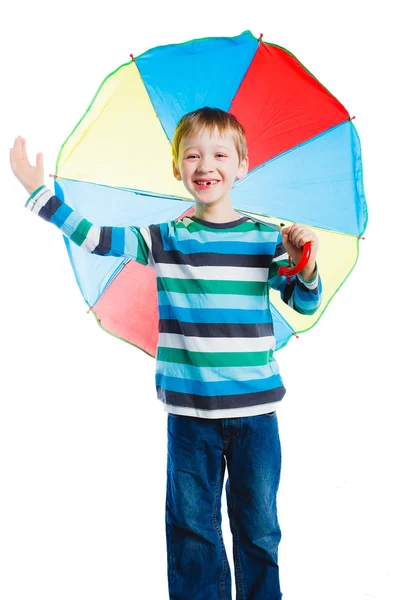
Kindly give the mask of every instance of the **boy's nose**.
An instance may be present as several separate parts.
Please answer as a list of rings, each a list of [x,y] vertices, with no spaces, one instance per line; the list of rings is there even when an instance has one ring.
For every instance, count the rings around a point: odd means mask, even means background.
[[[215,170],[213,166],[205,164],[199,164],[197,169],[199,173],[213,173]]]

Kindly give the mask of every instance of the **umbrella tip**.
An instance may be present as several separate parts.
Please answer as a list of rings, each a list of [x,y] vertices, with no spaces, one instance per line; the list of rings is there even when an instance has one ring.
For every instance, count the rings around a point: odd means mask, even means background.
[[[262,42],[261,41],[263,37],[263,33],[261,33],[258,39],[258,42]]]

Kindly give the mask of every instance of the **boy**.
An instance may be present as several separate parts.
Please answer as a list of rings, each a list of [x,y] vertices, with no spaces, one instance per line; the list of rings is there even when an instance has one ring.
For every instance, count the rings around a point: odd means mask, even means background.
[[[232,534],[237,600],[279,600],[281,596],[278,563],[278,546],[281,535],[277,517],[276,498],[279,483],[281,458],[276,409],[285,391],[273,353],[275,342],[268,295],[269,286],[279,290],[283,300],[295,310],[304,314],[312,314],[320,307],[322,288],[316,262],[318,239],[312,231],[295,224],[280,230],[236,213],[230,202],[230,191],[235,180],[248,174],[248,162],[245,132],[234,116],[221,110],[205,107],[183,116],[172,141],[173,174],[196,199],[194,216],[146,227],[100,227],[84,221],[43,185],[43,157],[38,153],[36,168],[27,159],[24,139],[16,138],[10,157],[13,172],[31,195],[27,202],[28,209],[56,225],[86,251],[104,255],[125,256],[153,267],[156,271],[160,320],[156,370],[157,395],[168,412],[168,456],[166,510],[166,531],[169,593],[172,600],[231,600],[231,575],[221,531],[221,495],[226,465],[229,477],[226,484],[227,504]],[[311,257],[304,270],[289,283],[276,272],[281,263],[287,265],[288,253],[296,264],[302,255],[302,247],[308,240],[312,243]]]

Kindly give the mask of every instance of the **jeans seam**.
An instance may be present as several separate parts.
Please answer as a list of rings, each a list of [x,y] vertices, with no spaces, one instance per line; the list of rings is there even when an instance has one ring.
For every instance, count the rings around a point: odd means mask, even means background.
[[[175,557],[173,553],[173,549],[171,539],[171,534],[169,530],[169,525],[167,522],[166,526],[167,544],[168,555],[169,559],[168,569],[169,567],[169,574],[171,581],[171,585],[174,581],[175,583],[176,575]]]
[[[176,566],[175,555],[171,535],[171,530],[172,526],[168,522],[168,502],[170,499],[170,483],[168,480],[171,474],[167,473],[167,487],[166,510],[166,530],[167,546],[167,550],[169,577],[172,584],[176,579]]]
[[[220,584],[219,586],[222,600],[226,600],[225,587],[225,581],[227,570],[227,561],[225,555],[225,551],[223,539],[222,532],[218,526],[216,519],[218,499],[220,488],[221,481],[222,477],[223,463],[224,458],[222,458],[220,469],[218,477],[215,491],[214,506],[214,510],[212,520],[213,525],[217,531],[220,542],[221,549],[221,553],[223,565],[223,570],[220,579]]]
[[[243,576],[243,571],[242,566],[240,561],[239,550],[239,532],[234,515],[233,499],[231,485],[229,486],[231,492],[229,493],[230,499],[231,518],[233,538],[233,554],[235,570],[237,589],[237,600],[245,600],[245,594]]]

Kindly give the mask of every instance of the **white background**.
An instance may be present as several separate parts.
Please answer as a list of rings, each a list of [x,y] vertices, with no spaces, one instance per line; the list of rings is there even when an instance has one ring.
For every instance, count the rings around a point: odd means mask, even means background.
[[[209,36],[236,36],[246,29],[290,50],[349,110],[361,139],[365,189],[370,219],[357,266],[314,329],[301,335],[276,355],[288,391],[279,411],[283,464],[278,506],[283,536],[280,553],[281,577],[284,600],[400,600],[399,540],[399,497],[398,274],[398,102],[393,83],[398,77],[395,19],[386,1],[370,7],[360,1],[312,2],[202,2],[130,3],[114,2],[16,3],[2,15],[0,36],[2,68],[0,163],[2,188],[1,293],[0,515],[0,596],[2,600],[126,600],[134,598],[164,600],[168,598],[164,520],[166,473],[166,416],[154,392],[154,358],[102,331],[80,296],[60,233],[22,207],[28,197],[9,167],[9,150],[18,134],[26,138],[31,163],[39,151],[44,152],[46,184],[53,189],[55,164],[60,147],[85,112],[104,78],[131,57],[155,46]],[[223,494],[223,533],[232,566],[231,536]]]

